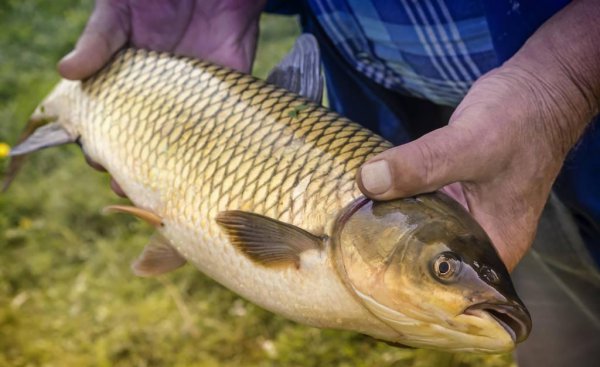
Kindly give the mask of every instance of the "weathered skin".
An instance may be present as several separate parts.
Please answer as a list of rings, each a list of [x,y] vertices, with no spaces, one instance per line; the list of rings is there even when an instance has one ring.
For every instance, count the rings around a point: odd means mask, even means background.
[[[354,330],[393,342],[441,349],[498,352],[512,349],[514,341],[504,328],[484,311],[464,312],[467,307],[486,302],[511,302],[526,313],[514,292],[507,273],[484,233],[462,208],[438,193],[415,199],[374,204],[362,198],[354,180],[358,167],[369,158],[392,146],[388,142],[358,125],[303,98],[246,75],[204,62],[144,51],[126,50],[97,75],[82,82],[62,81],[34,113],[32,120],[54,120],[79,142],[86,154],[109,171],[135,205],[159,216],[163,221],[158,230],[186,260],[220,283],[262,307],[299,322],[315,326]],[[217,215],[232,209],[258,214],[301,228],[324,240],[322,248],[302,252],[298,266],[268,266],[255,262],[235,247],[216,221]],[[464,268],[474,269],[471,275],[452,285],[437,281],[429,272],[432,258],[441,252],[451,250],[466,258]],[[473,263],[490,266],[507,286],[489,285]],[[382,224],[372,219],[377,208],[395,218]],[[481,246],[479,254],[471,246]]]

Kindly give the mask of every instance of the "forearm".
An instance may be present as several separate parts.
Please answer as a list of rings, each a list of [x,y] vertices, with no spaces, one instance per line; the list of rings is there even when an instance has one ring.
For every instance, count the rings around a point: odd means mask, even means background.
[[[549,20],[533,34],[523,47],[499,69],[508,69],[512,75],[521,76],[529,91],[544,106],[535,106],[534,109],[548,116],[540,116],[546,122],[545,126],[541,126],[557,156],[564,157],[568,151],[580,137],[586,126],[599,111],[600,98],[600,4],[597,0],[580,0],[570,4]]]

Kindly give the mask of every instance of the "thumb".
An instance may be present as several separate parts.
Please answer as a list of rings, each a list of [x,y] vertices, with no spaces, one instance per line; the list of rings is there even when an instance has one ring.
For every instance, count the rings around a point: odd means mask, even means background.
[[[116,51],[124,45],[127,40],[127,34],[129,30],[129,21],[127,12],[122,4],[120,7],[116,2],[111,2],[104,0],[98,0],[94,10],[85,28],[76,45],[75,49],[63,58],[58,65],[58,71],[65,79],[78,80],[88,77],[96,72],[104,66]]]
[[[388,150],[371,159],[361,167],[357,179],[359,187],[366,196],[378,200],[387,200],[402,197],[412,196],[420,193],[434,191],[452,182],[473,180],[485,173],[488,160],[484,155],[485,149],[476,149],[482,143],[475,141],[473,134],[464,126],[453,124],[433,131],[414,141]]]

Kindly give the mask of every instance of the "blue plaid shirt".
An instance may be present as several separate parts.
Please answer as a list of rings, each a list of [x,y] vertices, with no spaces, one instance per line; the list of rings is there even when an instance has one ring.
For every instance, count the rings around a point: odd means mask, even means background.
[[[476,79],[486,72],[500,64],[513,54],[541,23],[567,4],[569,0],[341,0],[271,0],[267,9],[271,11],[289,13],[309,11],[315,15],[320,25],[342,55],[358,71],[387,88],[444,105],[456,106]]]
[[[434,0],[367,1],[363,0],[309,0],[308,4],[316,16],[320,24],[341,53],[358,71],[387,88],[430,100],[435,103],[454,106],[459,103],[475,80],[487,71],[499,65],[482,4],[477,0],[448,1]]]

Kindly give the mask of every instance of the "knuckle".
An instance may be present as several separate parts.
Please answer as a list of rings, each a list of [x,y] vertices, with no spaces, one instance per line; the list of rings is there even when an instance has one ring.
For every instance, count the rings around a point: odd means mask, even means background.
[[[432,148],[430,144],[424,144],[417,142],[407,144],[403,147],[403,151],[397,153],[402,157],[394,156],[393,188],[395,195],[400,197],[409,196],[433,190],[438,188],[433,186],[436,166],[437,150]]]
[[[433,188],[434,178],[436,170],[438,166],[440,156],[437,152],[430,144],[425,143],[417,145],[418,158],[419,156],[419,162],[416,167],[416,182],[423,190],[429,190]]]

